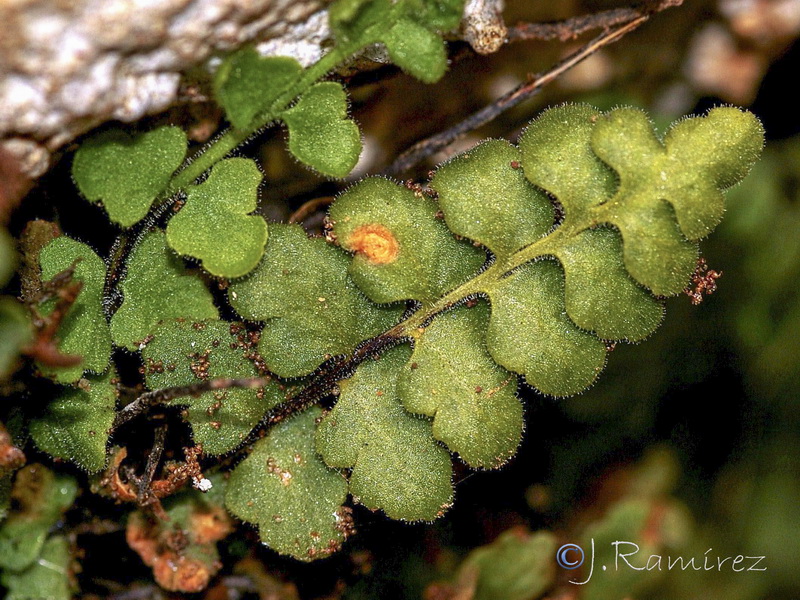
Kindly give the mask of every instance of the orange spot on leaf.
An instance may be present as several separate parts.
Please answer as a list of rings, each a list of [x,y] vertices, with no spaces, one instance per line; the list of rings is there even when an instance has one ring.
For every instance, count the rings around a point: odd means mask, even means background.
[[[370,262],[376,264],[388,264],[395,261],[399,253],[399,245],[393,233],[383,225],[375,223],[362,225],[353,230],[347,241],[347,245],[355,252],[362,255]]]

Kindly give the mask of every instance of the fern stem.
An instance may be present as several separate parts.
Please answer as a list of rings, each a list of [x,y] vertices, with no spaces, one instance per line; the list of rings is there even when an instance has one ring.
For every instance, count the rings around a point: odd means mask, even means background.
[[[340,48],[336,47],[304,71],[296,83],[276,100],[268,109],[257,116],[248,128],[241,130],[231,128],[207,146],[182,169],[174,175],[164,195],[165,198],[170,198],[190,185],[218,162],[260,130],[276,120],[281,113],[285,111],[294,100],[320,79],[324,77],[358,49],[348,47]]]
[[[416,311],[384,334],[383,336],[416,338],[419,334],[418,330],[423,327],[439,314],[458,305],[469,298],[481,295],[486,296],[496,284],[514,270],[541,257],[551,255],[563,244],[564,239],[572,236],[593,224],[593,219],[587,214],[586,218],[572,224],[563,224],[546,236],[528,245],[502,260],[498,260],[473,278],[446,294],[435,302]]]
[[[357,49],[345,47],[333,49],[318,61],[305,70],[295,84],[283,94],[265,111],[257,116],[248,128],[241,130],[231,128],[207,146],[182,169],[178,171],[172,179],[164,195],[165,199],[173,196],[190,185],[218,162],[260,130],[272,122],[300,95],[335,68]]]
[[[155,227],[159,219],[152,216],[165,214],[165,209],[174,203],[186,189],[206,172],[263,128],[275,120],[299,96],[356,52],[373,41],[359,43],[334,48],[317,62],[305,70],[295,84],[275,101],[272,106],[254,119],[253,124],[246,129],[240,130],[230,128],[185,163],[173,176],[165,190],[153,204],[147,216],[134,231],[125,231],[116,238],[108,262],[108,273],[103,294],[103,304],[107,319],[111,318],[121,303],[117,288],[125,276],[125,265],[130,254],[143,236]]]
[[[162,202],[167,201],[185,189],[247,139],[254,132],[245,130],[238,130],[231,128],[210,144],[188,163],[185,168],[177,172],[169,183]]]

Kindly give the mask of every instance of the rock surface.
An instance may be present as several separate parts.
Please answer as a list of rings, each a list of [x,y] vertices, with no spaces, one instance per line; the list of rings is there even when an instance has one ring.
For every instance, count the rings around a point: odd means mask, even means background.
[[[0,39],[0,140],[5,150],[21,162],[24,170],[35,178],[48,167],[49,153],[97,124],[109,120],[132,121],[168,108],[176,99],[182,72],[207,60],[214,52],[230,50],[248,42],[298,37],[292,26],[305,26],[300,35],[308,36],[308,20],[326,4],[328,0],[7,0],[0,4],[0,18],[4,32]],[[322,19],[318,16],[310,22],[318,27]],[[279,51],[282,46],[276,42],[272,45]]]
[[[131,122],[166,109],[177,101],[182,74],[194,66],[213,63],[215,53],[229,51],[246,43],[256,43],[261,54],[294,56],[305,66],[318,60],[330,35],[325,7],[332,0],[3,0],[0,4],[0,20],[4,28],[0,41],[0,155],[17,163],[16,170],[34,179],[48,170],[51,152],[99,124],[111,120]],[[461,32],[479,53],[490,53],[504,42],[505,30],[501,16],[503,0],[469,0]]]

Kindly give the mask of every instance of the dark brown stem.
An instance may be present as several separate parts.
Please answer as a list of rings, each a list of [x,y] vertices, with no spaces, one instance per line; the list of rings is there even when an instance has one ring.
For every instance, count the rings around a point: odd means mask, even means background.
[[[304,203],[296,210],[292,213],[288,220],[288,223],[301,223],[318,209],[322,207],[330,205],[335,198],[331,196],[325,196],[312,199]]]
[[[634,6],[607,10],[550,23],[524,23],[509,28],[507,37],[509,42],[532,40],[540,40],[544,41],[557,39],[563,42],[574,39],[589,31],[600,29],[608,29],[634,20],[642,16],[647,16],[682,4],[684,0],[659,0],[644,3]]]
[[[137,493],[139,506],[142,506],[150,502],[152,494],[151,487],[155,474],[157,468],[164,450],[168,425],[165,423],[156,428],[152,448],[148,456],[144,472],[138,483],[138,489]]]
[[[119,286],[126,276],[128,258],[135,248],[149,232],[153,230],[161,220],[161,218],[181,200],[182,194],[175,194],[154,206],[145,218],[130,229],[123,231],[115,240],[108,257],[106,276],[102,298],[104,314],[109,320],[122,304],[123,299]]]
[[[387,175],[396,175],[407,170],[429,156],[444,148],[463,135],[489,122],[504,112],[535,95],[545,86],[598,50],[616,41],[648,20],[649,15],[639,15],[638,17],[597,37],[558,63],[545,73],[531,77],[527,81],[482,109],[471,115],[453,127],[419,142],[400,155],[383,173]]]
[[[359,364],[404,341],[407,338],[387,333],[362,343],[351,355],[332,359],[318,370],[312,377],[310,383],[297,394],[270,411],[261,422],[239,446],[241,448],[248,445],[259,436],[262,430],[312,406],[334,391],[338,382],[351,374]],[[265,386],[274,380],[271,376],[247,378],[222,378],[210,379],[199,383],[160,389],[142,394],[118,413],[112,426],[112,431],[145,412],[150,408],[185,396],[196,396],[205,392],[233,388],[256,388]]]
[[[205,392],[233,388],[256,388],[265,386],[273,380],[270,376],[265,377],[241,378],[223,378],[211,379],[197,383],[160,389],[144,393],[118,412],[112,426],[113,431],[130,420],[145,412],[150,408],[178,398],[189,396],[196,396]]]
[[[326,396],[337,393],[337,385],[339,381],[350,376],[361,363],[368,359],[376,357],[387,350],[407,340],[405,336],[398,335],[390,331],[364,342],[353,351],[352,355],[334,358],[319,369],[312,378],[310,383],[297,394],[270,411],[233,452],[235,453],[248,446],[261,437],[261,432],[273,425],[309,408],[318,403]]]

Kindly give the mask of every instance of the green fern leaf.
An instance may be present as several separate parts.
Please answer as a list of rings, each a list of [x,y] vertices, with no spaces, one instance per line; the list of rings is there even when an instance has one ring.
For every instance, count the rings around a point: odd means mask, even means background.
[[[189,319],[214,319],[219,316],[210,294],[199,278],[187,274],[181,260],[167,249],[165,234],[158,230],[147,235],[134,250],[129,260],[127,276],[121,286],[124,296],[124,302],[111,320],[111,332],[114,343],[136,351],[160,322],[183,317]]]
[[[663,307],[655,294],[675,293],[686,286],[697,256],[696,242],[687,240],[676,218],[703,226],[685,235],[705,234],[718,220],[718,209],[692,208],[708,196],[712,205],[720,203],[722,190],[739,180],[753,163],[763,142],[763,131],[753,116],[734,109],[717,109],[704,118],[687,120],[675,126],[663,145],[640,112],[622,108],[603,115],[590,107],[578,105],[550,109],[528,127],[520,142],[521,151],[502,141],[488,141],[446,163],[436,171],[430,186],[437,193],[446,224],[455,233],[489,249],[495,262],[476,275],[476,266],[486,258],[477,248],[472,263],[465,262],[466,250],[455,260],[457,242],[443,226],[434,227],[435,205],[379,177],[362,181],[340,196],[330,210],[334,236],[341,247],[356,252],[350,268],[354,281],[376,302],[415,298],[423,303],[419,315],[433,315],[472,295],[484,295],[492,302],[486,344],[496,363],[522,376],[539,391],[555,396],[575,395],[592,384],[605,364],[605,340],[637,341],[648,337],[662,321]],[[735,131],[722,152],[708,147],[720,143],[716,131],[729,126]],[[542,189],[554,196],[563,211],[563,219],[554,223],[554,209]],[[411,324],[398,327],[409,336],[419,338]],[[682,155],[703,154],[682,167]],[[673,206],[658,198],[681,197]],[[417,327],[427,320],[421,316],[409,320]]]
[[[508,277],[496,283],[489,291],[492,313],[486,337],[489,351],[495,360],[507,369],[525,376],[526,383],[543,393],[555,396],[566,396],[579,393],[591,385],[605,365],[606,349],[602,341],[575,325],[566,313],[564,299],[564,276],[558,265],[549,259],[525,265]]]
[[[478,271],[486,260],[485,253],[468,243],[456,240],[437,216],[437,206],[433,201],[381,177],[372,177],[357,183],[340,196],[332,206],[329,215],[337,242],[344,248],[355,253],[349,272],[357,284],[374,302],[385,303],[410,299],[425,303],[437,299],[444,293],[466,281]]]
[[[106,131],[85,141],[76,153],[72,168],[72,175],[79,189],[90,202],[102,202],[111,220],[125,227],[133,225],[145,216],[153,202],[166,188],[172,175],[181,164],[186,154],[187,142],[186,134],[178,127],[162,127],[155,130],[131,136],[121,130]]]
[[[484,335],[489,317],[489,309],[484,301],[473,307],[461,306],[435,319],[416,340],[412,356],[401,371],[397,386],[397,393],[407,411],[433,417],[433,435],[472,467],[498,468],[514,454],[521,438],[523,427],[523,409],[516,395],[517,377],[497,365],[485,349]]]
[[[623,242],[617,231],[607,227],[599,227],[579,233],[556,254],[564,269],[566,310],[572,320],[582,328],[593,332],[602,339],[634,341],[645,339],[660,325],[664,313],[663,304],[635,282],[629,275],[623,261]]]
[[[599,120],[592,135],[592,149],[620,175],[620,188],[612,203],[632,202],[642,190],[649,190],[650,202],[663,199],[671,203],[682,232],[690,240],[696,240],[706,236],[720,222],[724,209],[723,191],[741,180],[758,157],[763,146],[763,130],[754,115],[731,107],[714,109],[705,117],[693,117],[682,120],[671,127],[662,142],[656,134],[646,114],[636,109],[623,109],[612,111]],[[618,145],[624,140],[626,144],[624,149]]]
[[[662,296],[678,293],[687,283],[698,255],[697,240],[710,232],[721,217],[723,192],[746,174],[763,145],[763,129],[749,113],[727,108],[676,124],[662,140],[641,112],[622,108],[606,113],[581,105],[547,110],[524,131],[518,147],[501,140],[489,140],[439,166],[428,189],[403,186],[379,177],[364,179],[340,195],[331,207],[329,240],[309,239],[299,226],[273,225],[263,252],[247,253],[246,267],[232,268],[213,231],[190,232],[191,206],[218,205],[227,231],[249,221],[259,177],[250,164],[233,158],[218,165],[205,183],[190,188],[186,208],[174,218],[167,235],[179,251],[201,259],[210,273],[231,276],[258,266],[227,288],[231,305],[244,319],[263,322],[261,333],[250,335],[241,324],[192,320],[218,318],[207,290],[167,252],[161,232],[148,235],[134,252],[123,288],[126,298],[110,326],[117,344],[143,349],[147,382],[152,389],[192,383],[214,377],[248,377],[270,371],[283,378],[303,377],[334,356],[355,369],[338,384],[338,401],[328,413],[315,408],[275,426],[233,474],[226,501],[233,513],[258,526],[263,540],[278,552],[307,560],[334,552],[350,531],[349,516],[341,507],[348,489],[355,501],[394,518],[412,521],[435,519],[453,502],[451,451],[475,468],[498,468],[514,455],[523,431],[523,408],[516,395],[519,376],[541,393],[559,397],[580,393],[593,383],[605,365],[609,342],[645,340],[663,319]],[[277,382],[261,390],[228,390],[183,400],[196,438],[210,454],[224,453],[239,445],[265,413],[289,397]],[[337,83],[314,85],[281,115],[289,127],[290,149],[317,169],[346,173],[357,158],[329,151],[327,134],[346,121],[345,93]],[[342,0],[331,8],[336,35],[385,40],[390,28],[420,23],[404,12],[419,3]],[[248,202],[225,206],[219,200],[234,185]],[[366,351],[381,348],[382,355],[364,359]],[[730,127],[730,140],[718,133]]]
[[[694,269],[698,253],[696,240],[708,234],[719,221],[723,207],[723,191],[740,180],[754,163],[763,145],[763,130],[754,115],[731,108],[713,109],[708,116],[687,119],[673,126],[662,143],[643,112],[633,109],[617,109],[603,116],[587,106],[564,106],[547,112],[529,127],[520,140],[525,172],[532,182],[553,194],[564,207],[566,217],[563,225],[584,222],[591,225],[607,223],[618,228],[624,241],[624,260],[627,271],[640,283],[657,295],[674,295],[682,290]]]
[[[252,337],[242,324],[219,321],[203,321],[193,322],[182,319],[165,323],[155,329],[142,351],[146,380],[149,387],[155,389],[199,383],[216,377],[239,378],[257,377],[259,373],[257,365],[261,359],[254,349],[256,338]],[[186,397],[174,402],[188,407],[187,418],[192,427],[195,442],[203,445],[204,452],[213,455],[223,454],[238,446],[267,412],[285,399],[286,392],[277,381],[259,389],[225,389]]]
[[[347,275],[348,256],[320,239],[308,239],[300,226],[272,225],[263,260],[254,272],[229,286],[229,295],[232,305],[245,319],[265,321],[259,349],[270,371],[282,377],[299,377],[309,373],[331,356],[350,352],[362,341],[379,334],[397,321],[402,313],[402,307],[377,307],[367,300]]]
[[[489,140],[454,158],[438,168],[431,180],[430,187],[435,190],[448,227],[452,232],[482,244],[498,257],[504,258],[547,234],[554,226],[554,208],[546,195],[527,181],[521,168],[521,154],[519,149],[505,140]]]
[[[235,128],[246,129],[251,126],[256,116],[260,113],[269,111],[277,100],[293,86],[302,74],[303,68],[297,60],[287,57],[261,57],[254,48],[246,48],[233,54],[222,63],[215,74],[214,81],[214,91],[218,102],[225,111],[227,118]]]
[[[451,504],[453,495],[451,462],[447,451],[436,444],[429,421],[414,417],[403,409],[396,387],[397,375],[411,353],[406,345],[388,350],[378,361],[369,361],[359,366],[354,375],[340,383],[341,395],[336,405],[317,427],[316,449],[330,467],[353,469],[349,479],[350,491],[355,500],[372,509],[381,509],[392,518],[412,521],[436,519]]]
[[[54,457],[71,461],[89,473],[97,472],[106,465],[106,447],[114,418],[117,395],[116,387],[111,383],[114,374],[112,370],[102,378],[82,380],[79,387],[65,390],[61,396],[50,402],[44,414],[32,420],[29,427],[32,438],[40,449]]]
[[[43,279],[48,280],[75,263],[74,279],[82,282],[82,287],[77,298],[62,321],[58,331],[60,353],[80,355],[83,359],[79,365],[72,367],[51,367],[39,364],[40,371],[60,382],[73,382],[78,380],[84,372],[101,373],[107,369],[111,352],[111,335],[102,308],[102,297],[106,272],[104,263],[91,248],[66,236],[62,236],[55,239],[42,249],[39,257]],[[42,308],[42,313],[49,314],[55,307],[56,299],[51,299]]]
[[[603,113],[588,105],[576,104],[547,109],[525,129],[519,140],[522,164],[525,175],[533,183],[549,192],[559,203],[568,217],[573,218],[583,218],[589,209],[609,200],[616,190],[617,184],[614,172],[596,156],[591,146],[591,137],[595,124]]]
[[[400,347],[387,352],[378,362],[361,364],[352,377],[341,382],[341,399],[319,427],[316,447],[329,466],[352,469],[350,492],[370,508],[380,508],[393,517],[413,520],[434,518],[449,501],[449,466],[442,466],[431,440],[440,440],[474,467],[497,467],[516,451],[522,428],[522,409],[515,395],[517,373],[539,392],[560,397],[579,393],[591,385],[605,366],[608,340],[640,340],[650,335],[663,319],[663,304],[632,276],[627,260],[625,230],[613,227],[625,219],[652,225],[652,201],[633,201],[616,174],[594,151],[597,123],[615,122],[617,110],[604,116],[586,106],[548,110],[524,132],[521,151],[504,141],[488,141],[439,167],[430,185],[438,196],[443,222],[432,199],[382,178],[369,178],[351,187],[331,206],[332,239],[354,254],[347,271],[373,302],[420,301],[416,312],[391,330],[391,335],[413,340],[413,356]],[[365,338],[363,333],[340,346],[333,328],[352,316],[348,312],[335,316],[325,305],[334,289],[353,297],[340,255],[319,241],[307,240],[297,228],[292,235],[297,246],[316,247],[325,280],[319,287],[293,288],[283,277],[312,282],[311,271],[298,270],[300,252],[288,242],[291,228],[285,228],[274,248],[247,284],[232,287],[232,302],[245,317],[266,320],[264,352],[285,376],[305,374],[326,356],[347,351]],[[755,152],[743,151],[721,174],[706,170],[714,194],[744,174]],[[664,253],[671,252],[670,234],[657,230],[646,251],[659,258],[662,275],[675,276]],[[757,124],[738,137],[744,150],[760,147],[763,132]],[[304,368],[280,366],[280,348],[295,348],[292,359],[311,357]],[[472,308],[451,307],[477,294],[490,300]],[[414,419],[400,408],[434,418],[432,425]],[[559,220],[547,193],[554,196],[564,214]],[[413,454],[422,448],[426,463],[415,462]],[[639,196],[651,198],[653,182]],[[602,218],[613,204],[614,218]],[[295,306],[307,313],[289,316]],[[705,128],[692,129],[702,138]],[[666,213],[677,232],[675,217]]]
[[[392,9],[393,3],[389,0],[337,0],[328,8],[328,16],[331,29],[338,44],[343,45],[359,45],[361,40],[374,37],[374,30],[384,30],[392,15]]]
[[[53,536],[45,542],[37,561],[21,571],[6,570],[0,573],[0,583],[7,588],[6,600],[70,600],[72,596],[70,567],[73,559],[68,540],[63,536]]]
[[[400,0],[393,2],[386,0],[338,0],[329,8],[329,23],[339,45],[358,47],[377,42],[384,43],[393,61],[404,71],[426,83],[432,83],[439,80],[447,69],[447,56],[445,44],[437,33],[449,31],[457,27],[463,14],[464,0]]]
[[[439,80],[444,74],[447,68],[447,54],[445,44],[439,35],[423,25],[408,19],[400,19],[382,38],[392,61],[405,72],[426,83],[433,83]]]
[[[232,278],[244,275],[253,269],[262,257],[267,238],[267,224],[261,216],[247,215],[257,207],[258,189],[262,176],[252,159],[232,158],[217,163],[203,184],[188,187],[186,204],[170,221],[166,229],[167,243],[180,254],[200,259],[205,269],[214,276]]]
[[[0,526],[0,568],[12,571],[21,571],[33,565],[42,552],[50,529],[58,522],[64,511],[72,505],[77,494],[78,487],[76,481],[70,477],[57,475],[40,464],[30,464],[16,474],[14,495],[16,502],[15,508]]]
[[[313,86],[300,96],[295,105],[279,115],[287,126],[289,135],[287,147],[297,159],[324,175],[331,177],[345,177],[355,167],[362,149],[360,132],[355,122],[347,118],[347,96],[341,84],[334,82],[322,82]]]
[[[351,529],[349,511],[342,505],[347,496],[347,484],[342,476],[326,466],[315,453],[314,444],[315,423],[322,413],[319,408],[313,408],[308,411],[276,425],[267,436],[256,444],[252,452],[234,471],[229,481],[225,502],[231,512],[245,521],[256,524],[262,541],[276,552],[306,561],[326,557],[339,548]]]
[[[0,382],[5,379],[12,373],[19,363],[19,351],[32,341],[33,332],[28,311],[24,308],[22,304],[9,297],[0,297]]]
[[[681,292],[694,268],[695,241],[709,234],[720,221],[724,208],[723,191],[741,180],[758,157],[763,146],[763,129],[753,114],[733,108],[716,108],[705,117],[688,118],[673,126],[662,141],[658,138],[645,114],[635,109],[622,109],[611,112],[598,121],[591,139],[594,152],[619,174],[620,184],[616,195],[597,210],[597,218],[619,227],[625,242],[625,265],[635,279],[659,295],[671,295]],[[685,259],[663,264],[670,250],[676,251],[679,246],[687,249],[674,255]],[[653,249],[652,239],[669,240],[669,247]],[[623,139],[627,143],[624,150],[617,146]]]

